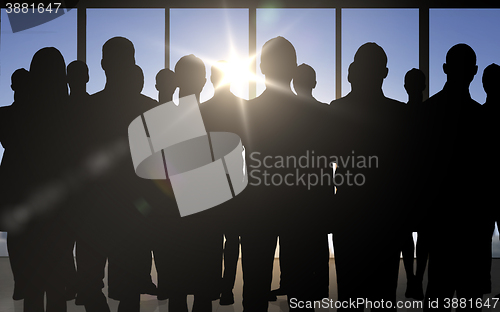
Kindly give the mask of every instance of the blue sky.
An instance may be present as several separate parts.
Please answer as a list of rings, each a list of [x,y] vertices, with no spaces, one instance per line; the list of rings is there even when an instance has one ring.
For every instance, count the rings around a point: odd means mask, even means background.
[[[407,100],[403,85],[404,73],[413,67],[418,67],[418,11],[414,9],[344,9],[342,15],[342,96],[349,92],[350,86],[347,82],[347,68],[359,46],[368,41],[376,42],[384,48],[388,56],[389,74],[383,86],[386,95],[402,101]],[[154,79],[157,72],[164,67],[164,9],[88,9],[87,14],[87,60],[91,77],[87,87],[89,94],[104,88],[105,77],[100,65],[102,43],[114,36],[126,36],[134,42],[136,49],[136,63],[141,66],[145,74],[144,94],[156,99],[158,94],[154,87]],[[210,74],[210,65],[219,60],[237,59],[242,60],[248,58],[248,9],[172,9],[170,25],[171,69],[181,56],[192,53],[202,58],[207,67],[207,82],[202,94],[202,101],[209,99],[213,93],[213,87],[209,80]],[[298,64],[307,63],[316,70],[318,84],[313,93],[320,101],[329,102],[335,97],[335,9],[257,9],[257,51],[270,38],[280,35],[291,41],[297,50]],[[477,52],[479,71],[471,85],[471,96],[480,103],[484,103],[485,97],[481,83],[482,70],[490,63],[500,63],[500,10],[433,9],[430,13],[430,94],[434,94],[441,89],[446,78],[441,68],[447,50],[453,45],[460,42],[468,43]],[[13,94],[10,88],[10,75],[18,68],[28,68],[33,54],[42,47],[53,46],[60,50],[68,63],[76,59],[76,9],[52,21],[34,28],[13,34],[6,13],[2,9],[1,18],[0,59],[0,106],[9,105],[13,102]],[[242,97],[248,98],[248,87],[233,88],[233,92]],[[264,85],[260,79],[257,83],[257,95],[263,91]],[[263,78],[258,67],[260,55],[257,55],[257,77]],[[0,147],[0,158],[4,149]]]

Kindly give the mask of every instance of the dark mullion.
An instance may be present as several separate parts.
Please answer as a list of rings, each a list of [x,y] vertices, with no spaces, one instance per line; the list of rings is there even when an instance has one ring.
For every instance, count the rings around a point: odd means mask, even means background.
[[[87,20],[86,9],[85,5],[82,3],[85,2],[81,0],[77,8],[77,59],[81,61],[86,62],[86,24]]]
[[[170,68],[170,8],[166,6],[164,9],[165,9],[165,59],[164,68]]]
[[[341,38],[342,30],[342,20],[341,16],[342,11],[340,7],[335,8],[336,13],[335,20],[335,68],[335,98],[337,99],[341,97],[342,91],[342,71],[341,52],[342,48],[341,44],[342,36]]]

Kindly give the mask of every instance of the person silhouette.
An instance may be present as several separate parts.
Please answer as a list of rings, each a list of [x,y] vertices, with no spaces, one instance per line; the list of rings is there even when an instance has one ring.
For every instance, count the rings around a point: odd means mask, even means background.
[[[62,154],[65,130],[64,123],[65,108],[67,104],[66,66],[63,57],[59,51],[51,46],[39,50],[34,55],[30,65],[29,80],[29,94],[26,101],[21,105],[15,105],[15,110],[10,111],[11,128],[9,134],[11,144],[6,144],[6,150],[1,167],[0,182],[2,189],[7,190],[2,197],[2,206],[6,205],[11,207],[11,213],[24,206],[26,217],[23,222],[9,225],[7,243],[13,270],[16,290],[24,299],[24,311],[45,311],[44,296],[46,296],[46,311],[66,311],[65,290],[66,286],[65,269],[73,259],[66,257],[72,249],[71,237],[68,233],[65,210],[61,205],[53,204],[41,190],[48,185],[61,174],[65,162]],[[29,199],[36,194],[41,194],[36,204],[29,204]],[[29,156],[32,148],[39,151],[35,160]],[[55,186],[53,196],[60,197]]]
[[[325,103],[323,103],[315,99],[312,94],[313,89],[317,86],[316,73],[310,65],[304,63],[298,66],[293,78],[293,86],[295,91],[297,95],[301,101],[308,102],[314,104],[319,104],[328,105]],[[271,291],[269,299],[271,301],[276,301],[278,296],[286,295],[286,287],[281,286],[287,284],[282,282],[280,278],[280,287]],[[286,251],[283,255],[280,248],[280,267],[283,267],[282,259],[285,257],[286,259]],[[328,262],[322,262],[324,264],[328,265]],[[329,252],[327,252],[328,255],[327,260],[329,257]],[[324,240],[324,236],[322,239]]]
[[[388,76],[387,56],[382,47],[370,41],[359,47],[348,70],[348,80],[351,85],[351,92],[339,99],[332,101],[330,106],[334,111],[335,132],[349,136],[338,145],[338,153],[344,158],[356,154],[369,159],[375,155],[377,161],[366,164],[344,163],[338,171],[346,176],[363,177],[363,183],[346,181],[339,187],[340,191],[336,194],[337,208],[333,218],[336,220],[333,233],[338,290],[338,300],[342,302],[356,301],[361,297],[373,301],[395,302],[401,246],[399,239],[408,230],[402,225],[408,218],[407,197],[404,189],[394,181],[406,181],[406,165],[403,160],[409,160],[408,154],[400,154],[407,149],[401,143],[406,133],[406,107],[403,103],[385,96],[382,87],[384,79]],[[364,311],[364,304],[355,306],[352,310]],[[381,309],[394,310],[384,305]],[[338,310],[350,310],[344,307]],[[362,286],[358,281],[363,280]]]
[[[130,96],[134,97],[138,95],[140,96],[144,86],[144,75],[143,71],[140,66],[134,65],[131,69],[129,76],[124,87],[124,93],[128,93]],[[152,295],[157,295],[157,289],[156,285],[152,281],[150,274],[148,278],[149,282],[145,282],[140,293]],[[151,272],[152,262],[153,261],[151,251],[149,254],[149,269],[148,272]],[[144,255],[144,259],[141,260],[147,261],[146,259],[148,256],[145,252]],[[144,235],[145,243],[149,240]],[[146,269],[143,270],[146,272]],[[151,244],[151,248],[153,248]]]
[[[316,78],[316,73],[314,69],[309,65],[304,63],[299,65],[293,79],[293,84],[295,91],[299,97],[303,97],[304,101],[310,101],[311,103],[326,104],[319,101],[314,98],[312,94],[312,90],[316,87],[317,83]]]
[[[493,63],[484,68],[482,79],[483,87],[487,95],[486,101],[483,105],[483,107],[493,106],[497,106],[500,101],[500,93],[497,88],[499,84],[500,78],[500,65]]]
[[[12,129],[13,127],[11,117],[13,113],[15,116],[16,107],[22,106],[29,102],[30,90],[30,76],[28,71],[23,68],[15,70],[11,77],[11,88],[14,92],[14,99],[13,103],[9,106],[4,106],[0,107],[0,140],[5,149],[10,143],[9,138],[15,138],[15,135],[12,134]]]
[[[220,282],[222,274],[222,250],[223,240],[222,231],[214,221],[210,211],[205,211],[180,218],[178,210],[175,216],[169,219],[169,232],[163,231],[161,244],[154,253],[163,256],[156,261],[159,284],[159,293],[168,295],[169,300],[168,307],[169,311],[187,311],[187,295],[194,294],[194,301],[192,311],[196,312],[203,311],[212,311],[212,300],[218,299],[220,295]],[[191,53],[180,58],[175,67],[175,80],[179,87],[179,97],[181,102],[183,97],[194,95],[199,104],[200,94],[206,82],[206,71],[203,61]]]
[[[82,101],[88,99],[89,95],[86,91],[86,85],[89,80],[89,71],[87,66],[84,61],[75,60],[68,65],[67,68],[68,84],[70,88],[70,99],[73,101]]]
[[[222,128],[230,132],[239,133],[244,125],[244,109],[246,101],[236,96],[230,91],[231,81],[226,80],[231,78],[229,73],[230,69],[229,64],[225,61],[219,61],[211,67],[211,81],[214,86],[214,96],[210,99],[199,106],[207,129],[211,131],[222,131]]]
[[[144,74],[140,66],[136,65],[132,68],[131,75],[131,76],[128,82],[130,85],[129,91],[133,94],[141,94],[142,91],[144,86]]]
[[[155,231],[153,243],[153,251],[158,279],[157,300],[164,300],[168,299],[170,295],[169,284],[169,271],[172,268],[171,263],[170,241],[171,237],[175,237],[176,233],[169,224],[172,223],[172,220],[178,218],[178,210],[174,199],[170,196],[163,198],[163,208],[154,212],[153,217],[155,221],[153,227]],[[175,74],[172,70],[166,68],[159,71],[156,76],[156,82],[155,87],[158,91],[158,99],[161,104],[173,101],[173,95],[178,86],[176,79]],[[165,194],[172,194],[173,190],[169,180],[156,180],[155,182],[163,189]]]
[[[78,231],[77,242],[77,262],[81,285],[78,294],[87,311],[110,311],[102,291],[106,260],[108,260],[108,297],[120,301],[118,311],[140,311],[140,296],[151,284],[151,238],[153,234],[150,224],[151,211],[156,206],[161,195],[155,195],[156,189],[154,182],[138,178],[134,172],[130,155],[121,158],[114,165],[114,169],[105,176],[99,178],[82,193],[74,217]],[[103,45],[101,65],[106,74],[106,84],[103,90],[91,95],[85,115],[84,121],[93,120],[93,127],[79,136],[81,155],[93,155],[101,148],[118,144],[126,144],[128,135],[127,129],[132,120],[146,111],[156,106],[158,102],[140,93],[143,84],[141,70],[135,66],[135,48],[131,41],[123,37],[113,37]],[[138,204],[148,208],[137,209]],[[84,129],[82,124],[79,129]]]
[[[241,235],[242,265],[244,282],[243,289],[243,310],[267,311],[268,303],[267,301],[270,289],[274,258],[278,235],[282,233],[281,229],[272,230],[272,223],[277,220],[276,213],[262,214],[261,218],[255,220],[256,224],[261,223],[259,232],[245,229]],[[290,87],[290,83],[297,66],[295,47],[283,37],[276,37],[266,42],[262,48],[260,69],[266,78],[266,89],[262,94],[248,103],[247,110],[257,105],[263,115],[266,105],[276,113],[276,109],[271,107],[271,103],[276,102],[294,103],[296,99]],[[255,145],[262,141],[254,137],[254,123],[250,122],[252,129],[248,135],[251,140],[246,140],[246,148],[248,152],[258,151]],[[257,113],[257,109],[253,109],[249,114],[252,120]],[[282,53],[278,60],[277,53]],[[282,284],[285,277],[283,273]]]
[[[497,116],[500,105],[500,95],[498,87],[500,83],[500,66],[494,63],[493,63],[484,68],[482,79],[483,88],[487,96],[485,102],[482,106],[482,112],[483,118],[490,121],[486,123],[484,133],[486,133],[484,146],[491,146],[491,141],[495,132],[493,119]],[[488,282],[485,285],[485,289],[484,293],[491,293],[491,265],[492,253],[491,255],[491,248],[488,257],[489,262],[485,265],[486,271],[486,278]],[[491,216],[491,221],[489,224],[491,236],[493,236],[496,221],[497,225],[500,219],[498,213],[493,212]],[[485,186],[486,191],[485,192],[487,198],[491,198],[492,194],[494,194],[494,185],[490,184]],[[489,163],[494,160],[494,151],[491,147],[489,152],[484,154],[491,156],[487,156],[485,162]],[[496,294],[496,298],[500,297],[500,294]],[[494,172],[498,172],[498,170],[493,168]]]
[[[403,261],[407,278],[407,288],[404,296],[408,298],[413,298],[417,300],[423,300],[424,297],[422,284],[428,258],[428,248],[427,244],[428,238],[425,229],[425,225],[421,222],[423,218],[420,213],[417,214],[421,215],[417,217],[412,215],[408,221],[408,226],[410,231],[418,233],[416,244],[416,248],[415,247],[412,234],[408,233],[401,241],[402,244],[401,249],[403,257]],[[423,92],[426,87],[425,78],[425,74],[419,69],[413,68],[405,74],[404,81],[404,87],[408,95],[408,103],[410,111],[418,111],[421,107],[423,99]],[[416,273],[414,274],[413,268],[415,249],[416,249],[417,263]],[[420,207],[415,206],[417,213]]]
[[[211,68],[211,74],[210,79],[214,87],[214,96],[210,99],[200,105],[200,109],[207,131],[224,131],[236,133],[240,133],[244,123],[243,115],[246,101],[236,96],[230,91],[231,83],[228,79],[229,64],[225,61],[217,61]],[[234,297],[233,290],[236,276],[237,264],[239,256],[240,242],[239,234],[232,223],[233,218],[231,214],[232,207],[225,205],[229,208],[219,208],[219,216],[225,238],[223,254],[224,262],[224,269],[222,281],[222,290],[219,303],[222,305],[230,305],[234,303]]]
[[[143,71],[139,65],[135,65],[132,69],[128,82],[130,85],[128,89],[133,95],[141,95],[144,85],[144,75]],[[146,283],[140,293],[152,295],[157,295],[158,293],[156,285],[153,282],[151,276],[149,278],[149,282]],[[153,258],[151,253],[149,253],[149,272],[151,271]],[[148,257],[145,254],[144,257]],[[150,246],[153,248],[153,245]]]
[[[226,230],[224,235],[225,239],[223,250],[224,268],[222,280],[222,287],[220,299],[220,305],[230,305],[234,303],[234,297],[233,290],[235,282],[236,276],[236,272],[239,255],[240,243],[240,239],[239,235],[234,234],[227,231]]]
[[[156,76],[156,82],[155,87],[159,93],[158,98],[160,103],[164,103],[169,102],[173,100],[173,95],[178,86],[175,80],[175,73],[171,70],[166,68],[159,71]]]
[[[481,299],[487,282],[486,269],[490,257],[491,239],[487,205],[479,200],[476,194],[481,194],[485,182],[480,181],[470,186],[467,192],[462,192],[462,181],[477,181],[477,174],[459,169],[464,159],[468,162],[480,163],[477,153],[480,148],[479,115],[481,105],[470,97],[469,86],[477,72],[476,55],[473,49],[466,44],[460,43],[450,48],[446,55],[446,61],[442,66],[447,78],[444,88],[423,103],[425,130],[425,140],[428,144],[427,153],[432,155],[432,164],[429,169],[435,176],[427,185],[426,201],[429,205],[427,219],[430,240],[429,245],[428,282],[424,303],[424,311],[433,310],[429,303],[438,300],[440,310],[452,310],[446,306],[445,302],[452,299],[455,293],[459,300],[466,300],[466,304],[458,308],[462,310],[482,310],[472,302]],[[464,253],[459,265],[449,257],[459,249]],[[454,233],[455,237],[450,240],[449,233]],[[479,172],[484,172],[480,166]]]
[[[70,90],[69,100],[73,106],[77,106],[72,110],[70,111],[71,117],[68,116],[68,119],[76,120],[83,110],[84,111],[89,100],[90,96],[86,91],[86,85],[89,80],[89,71],[85,62],[78,60],[76,60],[67,65],[67,79]],[[78,284],[78,274],[73,264],[68,270],[67,275],[74,284],[70,285],[71,294],[67,294],[69,298],[75,298],[76,296]],[[67,256],[73,259],[73,249],[69,255]],[[82,303],[77,298],[76,302],[79,306]],[[76,234],[73,234],[75,244],[76,242]]]
[[[23,68],[15,70],[11,77],[11,88],[14,92],[14,103],[12,104],[27,102],[29,97],[29,72]],[[16,105],[22,105],[21,103]]]
[[[200,102],[200,94],[207,80],[205,66],[202,60],[194,55],[195,54],[191,54],[182,57],[176,64],[174,70],[176,78],[179,88],[179,97],[182,97],[194,94],[199,104]]]
[[[289,309],[310,311],[315,309],[295,305],[293,300],[320,300],[328,295],[328,270],[322,265],[318,266],[317,260],[325,261],[328,267],[328,259],[325,255],[328,251],[326,230],[319,224],[326,219],[322,214],[328,205],[324,203],[326,193],[331,200],[332,189],[328,178],[324,184],[309,188],[307,184],[290,180],[273,183],[261,180],[270,177],[299,177],[301,173],[322,177],[322,171],[331,169],[307,166],[274,166],[267,163],[263,172],[259,167],[258,162],[250,164],[249,177],[249,185],[245,191],[234,199],[234,205],[238,207],[238,222],[240,229],[243,276],[243,310],[256,311],[267,311],[272,278],[275,251],[278,237],[280,242],[281,286],[287,289]],[[260,155],[266,159],[282,155],[290,159],[298,159],[313,151],[320,152],[328,145],[323,141],[329,132],[324,130],[329,127],[327,105],[309,105],[298,98],[291,90],[291,81],[297,67],[297,58],[295,49],[289,41],[282,37],[276,37],[266,42],[262,48],[260,69],[265,76],[266,88],[260,96],[249,101],[245,108],[245,116],[248,124],[240,134],[245,145],[247,155]]]
[[[15,70],[11,77],[11,88],[14,92],[14,102],[9,106],[0,107],[0,141],[3,147],[6,149],[10,146],[15,146],[20,143],[16,141],[16,135],[12,132],[13,127],[12,120],[15,115],[17,107],[29,105],[29,92],[30,88],[29,73],[25,68]],[[18,249],[11,245],[9,251],[10,256],[9,258],[14,278],[21,276],[22,267],[20,267],[18,262],[12,260],[19,259],[18,253],[23,251],[22,245]],[[25,298],[14,280],[13,300],[20,300]],[[5,161],[9,164],[9,157],[8,155]],[[6,150],[4,155],[11,153]],[[5,167],[4,165],[0,170],[4,171]],[[2,174],[0,171],[0,177]]]
[[[410,69],[405,75],[404,80],[404,87],[408,95],[408,100],[407,104],[416,105],[422,103],[423,99],[423,92],[426,88],[425,79],[425,74],[421,70],[414,68]]]

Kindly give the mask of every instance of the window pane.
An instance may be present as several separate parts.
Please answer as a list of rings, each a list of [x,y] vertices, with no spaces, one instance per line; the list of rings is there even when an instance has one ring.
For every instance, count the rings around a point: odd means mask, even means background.
[[[430,77],[429,82],[431,95],[441,90],[446,80],[446,76],[443,71],[442,66],[445,61],[447,51],[454,45],[458,43],[466,43],[475,50],[477,58],[478,71],[470,86],[470,91],[472,98],[482,104],[486,101],[486,95],[482,87],[481,79],[484,68],[492,63],[500,64],[500,56],[497,51],[500,51],[500,34],[497,29],[500,29],[500,10],[496,9],[432,9],[430,12]]]
[[[367,42],[375,42],[384,49],[387,55],[389,72],[383,83],[383,91],[386,96],[406,103],[408,99],[404,86],[404,76],[408,70],[419,67],[418,42],[419,42],[418,31],[418,9],[342,9],[342,97],[350,92],[351,88],[350,84],[347,80],[348,69],[349,65],[353,62],[355,53],[360,46]]]
[[[44,47],[54,47],[58,49],[64,57],[66,64],[76,59],[77,51],[76,40],[77,28],[76,22],[77,14],[77,10],[75,9],[69,11],[59,17],[38,26],[15,33],[12,32],[7,14],[2,8],[1,15],[0,60],[2,59],[0,73],[0,106],[6,106],[12,104],[13,100],[13,92],[11,89],[11,75],[16,69],[23,68],[29,70],[30,65],[33,55],[40,49]],[[6,256],[5,236],[0,232],[0,256]],[[4,150],[0,144],[0,162],[2,158]]]
[[[212,83],[210,82],[211,66],[221,59],[231,63],[233,67],[239,68],[239,73],[231,83],[231,91],[240,98],[248,99],[249,62],[248,57],[249,27],[249,17],[248,9],[170,9],[170,68],[174,70],[175,65],[180,58],[186,55],[193,54],[205,62],[207,82],[201,92],[200,101],[205,102],[213,96],[214,90]]]
[[[105,85],[105,74],[101,67],[102,51],[103,44],[109,39],[116,36],[121,36],[127,38],[133,42],[135,49],[135,56],[136,64],[140,66],[144,73],[144,87],[142,93],[154,99],[157,99],[157,91],[155,88],[155,77],[158,71],[164,68],[165,50],[165,13],[164,9],[87,9],[87,64],[89,68],[90,81],[87,86],[87,91],[92,94],[103,89]]]
[[[291,42],[296,49],[298,65],[305,63],[309,65],[316,71],[317,85],[313,92],[313,96],[321,102],[330,103],[335,97],[335,70],[334,66],[335,62],[335,9],[257,9],[257,96],[265,90],[264,77],[260,70],[260,55],[262,47],[268,40],[278,36],[282,36]]]

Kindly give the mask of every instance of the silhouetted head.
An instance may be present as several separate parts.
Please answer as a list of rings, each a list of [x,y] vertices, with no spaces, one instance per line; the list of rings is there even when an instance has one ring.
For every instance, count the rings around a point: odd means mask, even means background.
[[[111,77],[113,78],[117,77],[123,78],[123,73],[127,71],[131,67],[135,64],[135,51],[134,46],[132,42],[126,38],[122,37],[113,37],[104,44],[102,48],[102,55],[101,66],[105,72],[108,79]]]
[[[414,68],[410,69],[405,75],[404,80],[404,87],[407,92],[410,96],[419,94],[420,94],[420,96],[426,87],[425,79],[425,75],[421,70]]]
[[[160,100],[164,97],[171,98],[176,89],[178,85],[175,74],[172,70],[166,68],[159,71],[156,76],[156,82],[155,87],[159,92],[160,96]]]
[[[29,89],[29,73],[26,69],[22,68],[15,70],[11,77],[11,89],[16,92],[17,91],[26,90],[24,89]]]
[[[68,83],[71,89],[75,86],[84,86],[89,80],[89,71],[87,66],[85,62],[78,60],[76,60],[72,62],[67,66],[67,77]]]
[[[31,88],[30,92],[35,100],[59,101],[65,99],[68,95],[66,71],[66,67],[64,59],[61,53],[55,47],[47,47],[41,49],[35,53],[30,65],[30,76]]]
[[[295,73],[297,66],[297,60],[296,51],[293,45],[286,39],[280,36],[267,41],[262,48],[260,69],[262,73],[266,76],[266,81],[269,80],[273,83],[283,84],[289,86],[290,83]]]
[[[180,91],[179,93],[181,97],[193,94],[199,96],[206,82],[206,71],[205,66],[202,60],[194,55],[190,54],[182,57],[175,65],[175,72],[178,85],[179,85]]]
[[[129,79],[130,89],[129,91],[134,94],[139,94],[142,92],[144,84],[144,75],[142,70],[140,66],[136,65],[134,65],[131,69],[130,77]]]
[[[477,72],[476,55],[473,49],[465,43],[461,43],[450,48],[446,55],[446,63],[443,64],[443,69],[447,77],[447,82],[457,87],[464,88],[468,88],[474,77]]]
[[[306,64],[302,64],[298,66],[294,76],[293,81],[294,88],[298,95],[305,93],[310,96],[312,89],[315,88],[317,83],[316,78],[316,73],[312,67]]]
[[[30,89],[30,75],[28,71],[24,68],[20,68],[13,73],[11,77],[11,88],[14,92],[14,101],[24,101],[28,100]]]
[[[220,87],[223,82],[223,80],[228,70],[228,64],[226,61],[220,60],[222,61],[219,61],[211,67],[211,75],[210,79],[212,83],[216,89]],[[227,84],[228,88],[231,85]]]
[[[355,54],[354,58],[354,62],[350,64],[348,72],[348,80],[351,84],[353,89],[358,88],[364,90],[381,89],[383,81],[388,74],[387,61],[387,56],[382,47],[373,42],[369,42],[362,45]]]
[[[500,98],[500,66],[494,63],[489,65],[485,68],[483,72],[482,81],[483,87],[487,95],[488,96],[492,96],[496,98]]]

